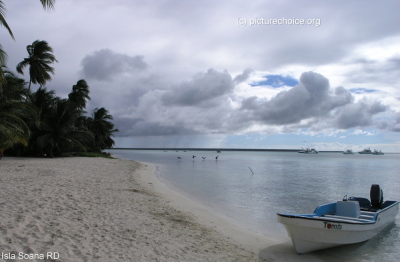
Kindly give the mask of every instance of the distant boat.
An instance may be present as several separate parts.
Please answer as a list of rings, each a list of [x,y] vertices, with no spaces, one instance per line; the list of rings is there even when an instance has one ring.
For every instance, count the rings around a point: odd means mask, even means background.
[[[343,151],[343,154],[354,154],[352,150],[350,149],[346,149],[348,150]]]
[[[278,213],[278,222],[282,223],[286,229],[295,249],[299,253],[305,253],[341,245],[357,243],[368,240],[374,236],[387,226],[395,221],[395,218],[399,211],[399,202],[387,200],[383,203],[383,194],[379,185],[375,184],[371,186],[370,196],[371,202],[368,198],[353,197],[339,201],[319,206],[315,210],[313,214],[292,214]]]
[[[303,147],[300,151],[297,152],[300,153],[305,153],[303,152],[305,151]]]
[[[309,149],[310,148],[306,148],[304,151],[304,154],[318,154],[318,151],[313,148]]]
[[[371,154],[376,155],[384,155],[384,154],[380,149],[379,151],[375,149],[373,153]]]
[[[360,154],[372,154],[372,151],[368,148],[367,148],[363,150],[358,152]]]

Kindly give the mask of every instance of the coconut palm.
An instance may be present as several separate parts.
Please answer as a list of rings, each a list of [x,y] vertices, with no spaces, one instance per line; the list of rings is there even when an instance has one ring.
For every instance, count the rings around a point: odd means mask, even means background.
[[[112,137],[114,133],[119,131],[118,129],[114,129],[114,125],[111,121],[113,118],[105,108],[96,108],[93,110],[92,117],[87,118],[89,129],[94,135],[94,144],[95,142],[94,149],[96,151],[100,151],[107,148],[111,148],[115,143]]]
[[[27,94],[27,89],[24,87],[26,83],[24,79],[18,78],[15,74],[10,71],[4,66],[3,65],[2,70],[4,74],[4,78],[5,82],[1,83],[0,84],[0,100],[6,101],[9,100],[19,101],[23,101]]]
[[[14,36],[10,27],[7,23],[5,19],[5,13],[6,9],[3,3],[3,1],[0,1],[0,26],[4,26],[8,31],[11,37],[14,39]],[[44,9],[53,9],[54,7],[55,0],[40,0]],[[0,43],[0,65],[5,65],[7,56],[2,47]],[[2,68],[0,66],[0,82],[1,84],[4,80]]]
[[[87,148],[80,142],[81,138],[92,139],[92,134],[88,131],[76,129],[76,118],[80,116],[80,111],[71,107],[68,102],[68,100],[56,98],[51,111],[46,113],[45,121],[38,125],[38,135],[35,142],[39,148],[46,152],[51,157],[55,154],[60,155],[61,153],[77,149],[81,151],[87,151]]]
[[[24,59],[23,61],[18,64],[16,68],[19,73],[23,74],[23,69],[27,66],[29,66],[29,71],[30,79],[28,88],[28,92],[30,92],[31,83],[45,85],[47,81],[51,80],[51,76],[50,73],[54,75],[54,68],[49,65],[55,62],[58,62],[53,54],[52,55],[53,50],[46,41],[42,41],[36,40],[32,44],[27,46],[29,57]]]
[[[27,146],[30,134],[29,128],[24,119],[30,119],[34,121],[36,118],[36,110],[30,104],[22,102],[26,94],[26,90],[24,87],[25,81],[17,77],[12,73],[4,69],[5,74],[4,74],[6,81],[2,85],[3,91],[0,95],[0,150],[7,149],[19,143]]]
[[[82,79],[77,82],[77,84],[73,86],[72,91],[68,96],[71,104],[71,106],[77,107],[75,108],[82,110],[87,107],[86,106],[87,100],[90,100],[89,93],[90,93],[88,83],[84,80]]]

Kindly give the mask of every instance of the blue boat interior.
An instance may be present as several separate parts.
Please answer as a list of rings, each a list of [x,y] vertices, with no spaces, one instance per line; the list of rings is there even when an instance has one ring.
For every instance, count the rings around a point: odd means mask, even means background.
[[[287,217],[324,220],[345,222],[346,223],[375,223],[379,213],[398,203],[397,201],[383,201],[383,193],[379,185],[375,184],[371,186],[370,198],[371,196],[371,202],[369,199],[360,197],[351,197],[347,198],[347,196],[341,201],[318,206],[312,214],[302,214],[298,215],[290,214],[285,214],[279,213],[278,215]]]

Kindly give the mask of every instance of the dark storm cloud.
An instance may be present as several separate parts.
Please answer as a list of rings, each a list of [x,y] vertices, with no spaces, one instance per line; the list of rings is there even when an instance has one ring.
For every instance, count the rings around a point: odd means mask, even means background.
[[[234,86],[232,78],[227,72],[218,72],[214,69],[210,69],[205,73],[200,73],[195,76],[190,80],[182,82],[174,86],[167,92],[162,96],[162,100],[165,105],[194,106],[199,105],[208,101],[216,99],[225,94],[227,94],[233,91]]]
[[[89,79],[101,80],[99,81],[107,80],[111,80],[125,73],[132,74],[146,69],[147,65],[144,61],[143,56],[129,56],[125,54],[116,53],[109,49],[101,49],[90,54],[83,58],[81,62],[82,67],[82,71],[85,78]]]
[[[183,125],[172,125],[156,123],[143,119],[139,119],[121,118],[117,116],[114,120],[115,125],[120,129],[119,136],[162,136],[167,135],[165,136],[174,135],[194,135],[199,133],[193,130],[185,128]]]

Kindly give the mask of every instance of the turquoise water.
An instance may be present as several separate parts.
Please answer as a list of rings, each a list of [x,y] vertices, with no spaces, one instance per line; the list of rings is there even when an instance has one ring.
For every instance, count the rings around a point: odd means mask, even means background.
[[[400,200],[400,181],[399,177],[400,163],[400,154],[370,155],[344,155],[340,153],[320,153],[316,155],[301,154],[290,152],[263,152],[223,151],[219,154],[215,151],[186,151],[122,150],[110,150],[116,157],[152,163],[159,167],[159,175],[165,183],[196,201],[201,202],[215,212],[229,217],[242,226],[259,233],[281,239],[288,239],[285,229],[276,220],[276,213],[280,212],[289,213],[312,213],[318,205],[342,199],[345,195],[350,196],[369,197],[370,184],[379,184],[384,192],[384,198],[390,200]],[[360,245],[352,245],[348,247],[331,249],[323,252],[337,256],[351,257],[351,261],[396,261],[400,254],[400,216],[398,215],[395,223],[382,233],[373,239]]]

